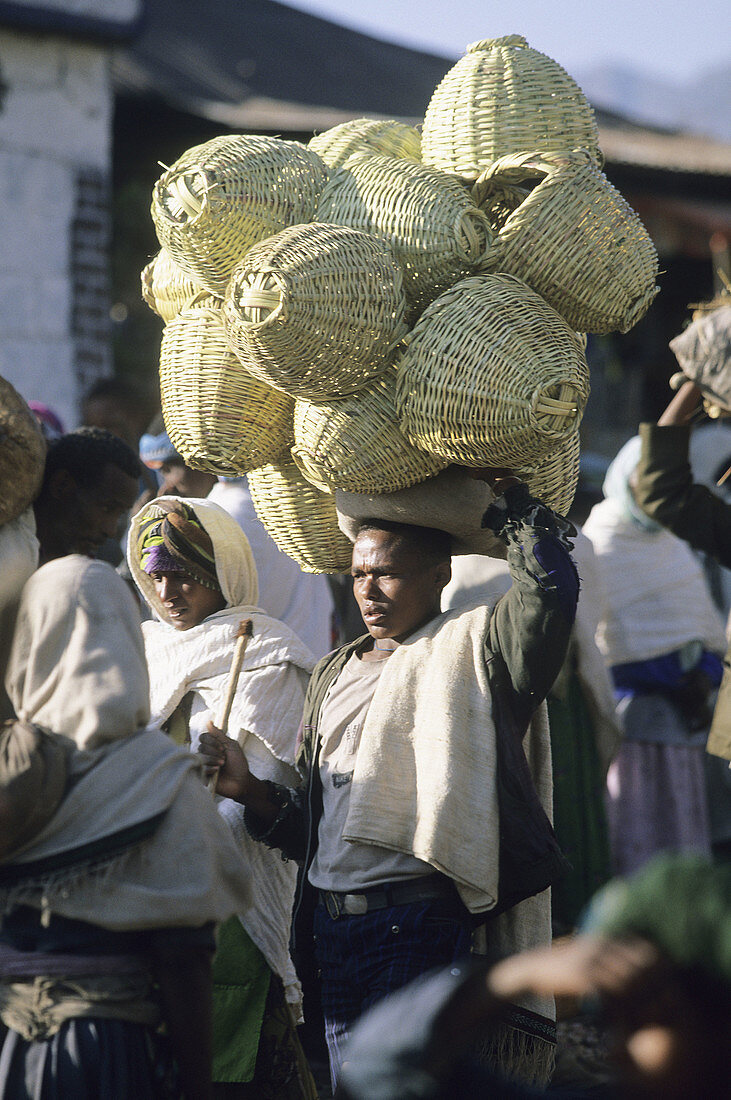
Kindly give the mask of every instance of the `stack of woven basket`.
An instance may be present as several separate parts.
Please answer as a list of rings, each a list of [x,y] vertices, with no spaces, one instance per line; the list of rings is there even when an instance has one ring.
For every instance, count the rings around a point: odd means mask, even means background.
[[[143,296],[165,321],[160,366],[163,415],[172,441],[190,466],[229,476],[248,473],[256,510],[275,541],[306,570],[337,573],[349,567],[350,545],[337,527],[333,490],[380,494],[399,491],[426,480],[449,465],[512,467],[552,506],[563,513],[570,507],[578,475],[579,426],[589,392],[584,333],[624,332],[643,316],[656,293],[656,252],[638,217],[603,175],[594,114],[577,85],[558,64],[515,36],[475,43],[432,94],[421,131],[396,121],[355,120],[314,137],[308,146],[262,135],[224,135],[187,151],[154,185],[152,213],[162,250],[142,273]]]

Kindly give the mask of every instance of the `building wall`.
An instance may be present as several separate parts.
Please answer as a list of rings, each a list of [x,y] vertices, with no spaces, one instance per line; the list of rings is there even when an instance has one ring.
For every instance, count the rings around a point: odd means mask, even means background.
[[[93,380],[111,372],[108,278],[109,222],[109,188],[113,100],[109,72],[110,44],[42,30],[0,26],[0,245],[4,261],[0,267],[0,372],[27,398],[45,401],[56,410],[69,428],[78,424],[78,398]],[[97,16],[112,7],[111,0],[93,0]],[[85,6],[76,2],[65,6],[76,13]]]

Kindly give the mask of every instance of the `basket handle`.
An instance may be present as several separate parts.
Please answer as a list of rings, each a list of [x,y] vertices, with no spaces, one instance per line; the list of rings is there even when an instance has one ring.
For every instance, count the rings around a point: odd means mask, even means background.
[[[483,172],[473,184],[472,193],[473,199],[478,206],[483,202],[494,182],[499,180],[501,184],[519,184],[521,180],[545,178],[562,169],[577,168],[595,162],[589,151],[585,149],[577,149],[570,152],[523,152],[507,155],[498,159]]]
[[[237,313],[242,324],[254,324],[258,325],[269,322],[281,312],[283,305],[284,289],[272,271],[264,269],[253,273],[246,273],[246,281],[234,286],[236,275],[232,281],[231,287]]]
[[[171,177],[165,184],[170,199],[177,203],[180,208],[180,213],[177,220],[184,222],[197,218],[201,211],[203,204],[202,199],[191,190],[187,183],[186,176],[191,174],[189,167],[185,171]]]
[[[479,40],[468,45],[466,49],[467,54],[485,51],[493,48],[508,47],[528,48],[528,41],[524,36],[518,35],[510,35],[496,38]]]
[[[321,491],[326,493],[331,496],[333,492],[333,487],[322,480],[320,472],[312,463],[308,456],[295,445],[291,449],[291,455],[298,469],[306,481]]]

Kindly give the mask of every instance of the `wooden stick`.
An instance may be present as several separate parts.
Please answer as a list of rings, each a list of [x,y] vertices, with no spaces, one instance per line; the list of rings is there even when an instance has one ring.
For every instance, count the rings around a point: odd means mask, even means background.
[[[236,637],[236,645],[230,670],[224,702],[220,716],[214,725],[225,735],[227,731],[228,723],[249,638],[253,635],[253,627],[251,619],[245,619],[240,622]],[[207,786],[211,793],[215,791],[218,773],[218,768],[209,778]]]

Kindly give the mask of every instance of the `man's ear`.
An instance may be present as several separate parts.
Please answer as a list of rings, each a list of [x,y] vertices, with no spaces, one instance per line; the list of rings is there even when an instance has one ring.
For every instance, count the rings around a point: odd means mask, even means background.
[[[55,500],[63,502],[72,500],[78,492],[78,486],[75,480],[69,471],[61,468],[53,472],[50,477],[48,483],[48,495]]]
[[[440,563],[435,567],[435,579],[440,593],[451,579],[452,573],[451,564],[451,560],[447,560]]]

